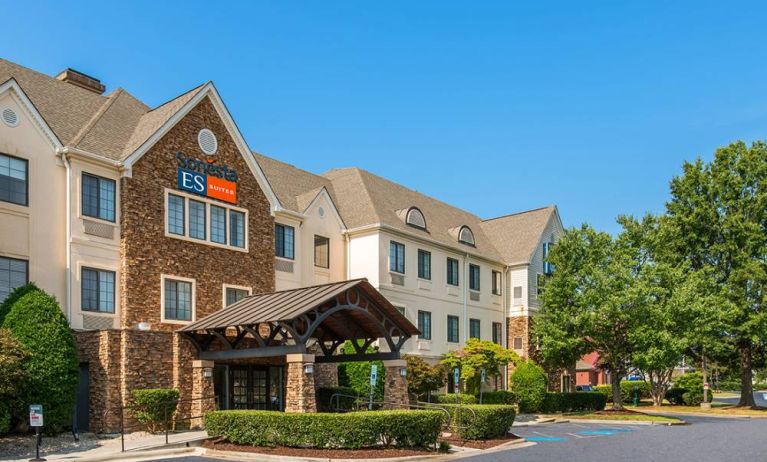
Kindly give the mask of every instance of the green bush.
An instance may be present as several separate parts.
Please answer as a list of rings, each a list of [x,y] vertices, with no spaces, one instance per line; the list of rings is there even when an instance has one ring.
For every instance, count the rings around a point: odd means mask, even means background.
[[[503,390],[496,390],[498,391],[484,392],[482,395],[482,400],[481,404],[504,404],[508,405],[517,404],[518,400],[516,394],[511,391]],[[477,395],[477,402],[479,402],[479,395]]]
[[[470,394],[454,393],[449,394],[440,394],[432,395],[432,402],[444,404],[476,404],[478,401],[476,396]]]
[[[673,387],[666,391],[665,398],[672,405],[684,405],[684,400],[683,396],[686,390],[681,388],[673,388]]]
[[[205,414],[205,428],[210,437],[226,437],[231,443],[258,446],[276,446],[354,449],[381,445],[403,447],[425,447],[436,444],[441,429],[443,412],[435,410],[417,410],[368,411],[344,413],[287,413],[268,411],[216,411]]]
[[[12,291],[10,293],[2,303],[0,303],[0,326],[2,326],[5,318],[10,311],[12,306],[17,300],[31,291],[40,290],[34,283],[29,283],[25,285],[18,287]]]
[[[357,399],[348,396],[359,396],[355,389],[350,387],[324,387],[317,390],[317,407],[320,412],[331,412],[346,411],[354,409]],[[344,395],[336,398],[331,401],[331,399],[335,394]]]
[[[699,372],[691,372],[678,377],[674,382],[673,387],[668,391],[672,393],[673,402],[669,397],[669,392],[666,396],[670,403],[674,404],[683,404],[689,406],[699,406],[703,401],[704,392],[702,374]],[[713,401],[713,393],[708,393],[708,402]],[[681,394],[681,403],[679,399]]]
[[[23,367],[27,375],[27,379],[18,397],[19,406],[12,409],[12,414],[17,420],[26,421],[27,404],[42,404],[45,414],[45,432],[50,433],[57,433],[70,424],[75,402],[75,396],[78,380],[78,357],[73,336],[66,319],[56,299],[37,288],[26,286],[15,291],[14,295],[23,292],[21,296],[16,298],[4,319],[2,327],[7,328],[29,353],[29,357],[23,361]]]
[[[602,393],[596,392],[577,392],[575,393],[547,393],[541,406],[541,411],[545,413],[577,412],[582,411],[599,411],[604,410],[607,402],[606,396]]]
[[[531,362],[521,362],[516,367],[511,375],[511,389],[517,397],[519,401],[519,410],[523,413],[529,413],[538,411],[546,394],[547,384],[547,377],[543,368]]]
[[[173,389],[160,388],[158,389],[136,389],[132,391],[133,403],[132,409],[134,417],[141,423],[146,425],[148,430],[153,433],[163,428],[165,419],[171,417],[175,411],[177,407],[179,396],[179,390]]]
[[[445,406],[451,416],[450,424],[453,431],[457,433],[460,438],[474,440],[490,439],[505,436],[513,424],[516,414],[515,407],[508,405],[477,405]]]
[[[0,402],[0,435],[8,433],[11,427],[11,411],[9,406],[4,402]]]
[[[620,381],[621,397],[623,404],[628,404],[632,402],[634,395],[634,387],[639,387],[639,399],[647,399],[651,398],[651,389],[650,384],[644,381]],[[595,387],[596,391],[604,394],[607,398],[607,402],[612,402],[612,385],[599,385]]]
[[[339,363],[338,368],[338,380],[340,386],[350,387],[356,390],[357,394],[368,397],[370,393],[370,378],[371,368],[373,364],[377,364],[377,379],[373,397],[377,401],[382,401],[384,394],[385,369],[382,361],[353,361]],[[342,348],[343,354],[355,354],[356,352],[350,341],[346,341]],[[368,347],[366,351],[369,353],[373,353],[377,352],[376,348]]]
[[[719,380],[716,385],[719,390],[730,391],[740,391],[742,387],[741,381],[738,379],[725,379],[723,380]],[[758,388],[754,388],[755,390]]]

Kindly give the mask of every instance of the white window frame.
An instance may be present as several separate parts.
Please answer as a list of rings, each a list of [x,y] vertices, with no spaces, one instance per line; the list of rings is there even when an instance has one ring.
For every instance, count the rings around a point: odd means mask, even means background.
[[[114,318],[114,317],[119,314],[119,292],[120,276],[119,269],[115,267],[86,261],[78,261],[76,268],[79,291],[79,311],[83,314]],[[83,282],[82,277],[82,273],[83,269],[88,269],[100,271],[109,271],[115,273],[114,313],[99,311],[91,311],[82,309],[83,302],[82,297],[82,286]]]
[[[164,213],[163,217],[164,229],[164,236],[185,241],[246,253],[249,253],[249,211],[243,208],[237,207],[227,203],[169,188],[165,188],[164,193]],[[167,221],[169,199],[169,195],[173,195],[184,198],[184,234],[180,235],[169,232],[168,219]],[[205,231],[206,239],[190,238],[189,219],[189,200],[194,200],[205,204]],[[210,224],[211,220],[211,204],[226,209],[226,236],[227,244],[218,243],[211,240]],[[244,214],[244,247],[239,247],[229,244],[231,233],[230,211],[236,211]]]
[[[161,310],[161,322],[171,324],[184,324],[182,325],[190,324],[196,320],[196,281],[194,278],[190,278],[169,274],[162,273],[161,276],[161,292],[160,296],[161,300],[160,306]],[[189,321],[172,319],[166,319],[165,314],[165,283],[166,279],[184,282],[190,282],[192,287],[192,296],[191,318]]]
[[[222,286],[222,308],[226,308],[226,299],[227,289],[233,289],[246,290],[248,293],[248,295],[252,295],[252,287],[237,285],[224,283]]]

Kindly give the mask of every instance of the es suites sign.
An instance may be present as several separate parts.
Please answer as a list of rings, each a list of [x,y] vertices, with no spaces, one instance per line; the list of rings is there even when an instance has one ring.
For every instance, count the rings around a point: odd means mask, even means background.
[[[212,161],[204,161],[192,158],[180,151],[175,155],[178,162],[177,185],[179,189],[195,194],[236,204],[237,196],[237,186],[238,176],[236,170],[230,168],[226,165],[217,165]]]

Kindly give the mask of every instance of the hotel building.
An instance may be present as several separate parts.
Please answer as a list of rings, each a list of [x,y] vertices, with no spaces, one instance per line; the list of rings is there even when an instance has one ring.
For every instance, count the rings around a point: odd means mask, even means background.
[[[529,325],[538,308],[537,294],[549,269],[544,256],[563,228],[554,206],[487,220],[357,168],[331,170],[319,176],[251,151],[212,82],[205,83],[152,109],[120,87],[104,96],[105,86],[97,79],[69,69],[52,78],[0,58],[0,299],[29,280],[56,297],[75,334],[81,358],[81,385],[78,395],[78,426],[97,430],[116,426],[117,416],[107,411],[129,403],[134,388],[173,387],[180,389],[186,414],[197,415],[211,407],[213,394],[221,407],[313,411],[315,388],[335,384],[334,363],[339,360],[385,359],[387,400],[400,403],[406,399],[400,353],[420,354],[432,362],[473,336],[507,345],[524,357],[535,354]],[[352,338],[380,346],[377,354],[338,355],[337,345]],[[552,388],[567,387],[570,379],[557,377]]]

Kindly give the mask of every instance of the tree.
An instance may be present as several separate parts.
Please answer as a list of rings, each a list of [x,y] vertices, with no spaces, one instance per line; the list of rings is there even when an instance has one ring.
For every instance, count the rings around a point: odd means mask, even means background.
[[[75,393],[78,381],[78,357],[73,336],[56,299],[36,287],[27,291],[13,303],[3,322],[3,327],[8,329],[30,354],[23,362],[23,367],[27,375],[27,380],[24,388],[19,395],[21,404],[42,404],[45,410],[46,430],[55,433],[71,423],[71,416],[75,401]],[[24,421],[26,409],[17,407],[14,411],[17,419]]]
[[[651,288],[642,276],[644,270],[639,249],[626,231],[614,239],[608,233],[598,232],[584,223],[580,228],[567,229],[552,250],[548,259],[557,269],[546,283],[542,299],[541,314],[534,324],[534,332],[539,336],[543,363],[554,367],[570,364],[583,355],[592,352],[600,353],[600,366],[608,368],[612,376],[613,407],[617,410],[623,409],[620,390],[620,381],[628,372],[636,346],[632,333],[640,323],[644,307],[649,301]]]
[[[471,393],[478,393],[481,385],[481,370],[485,371],[487,377],[498,377],[501,373],[501,368],[521,360],[515,352],[490,341],[484,341],[471,337],[461,349],[447,352],[443,357],[442,363],[450,369],[459,368],[461,380],[466,384],[466,392]]]
[[[422,357],[415,355],[404,355],[403,357],[407,364],[407,381],[409,394],[414,395],[420,399],[431,392],[439,389],[445,385],[447,372],[445,367],[441,364],[430,366]]]
[[[519,410],[523,413],[530,413],[539,411],[546,395],[547,387],[547,375],[543,368],[530,361],[525,361],[517,364],[511,375],[510,380],[511,389],[514,393],[519,401]]]
[[[749,147],[741,141],[717,150],[712,161],[707,164],[700,159],[683,165],[683,173],[671,181],[671,200],[665,205],[671,230],[667,237],[669,243],[693,271],[704,271],[710,278],[718,300],[723,322],[722,339],[733,348],[729,359],[740,367],[741,395],[738,406],[753,406],[752,370],[764,364],[767,341],[767,215],[767,144],[757,141]]]
[[[378,401],[382,401],[384,396],[385,370],[382,361],[352,361],[339,363],[338,370],[339,385],[353,388],[360,396],[368,397],[370,393],[370,376],[373,363],[377,366],[377,373],[376,384],[374,388],[374,399]],[[356,350],[349,340],[341,347],[344,354],[356,354]],[[378,350],[373,347],[368,347],[366,353],[374,353]]]

